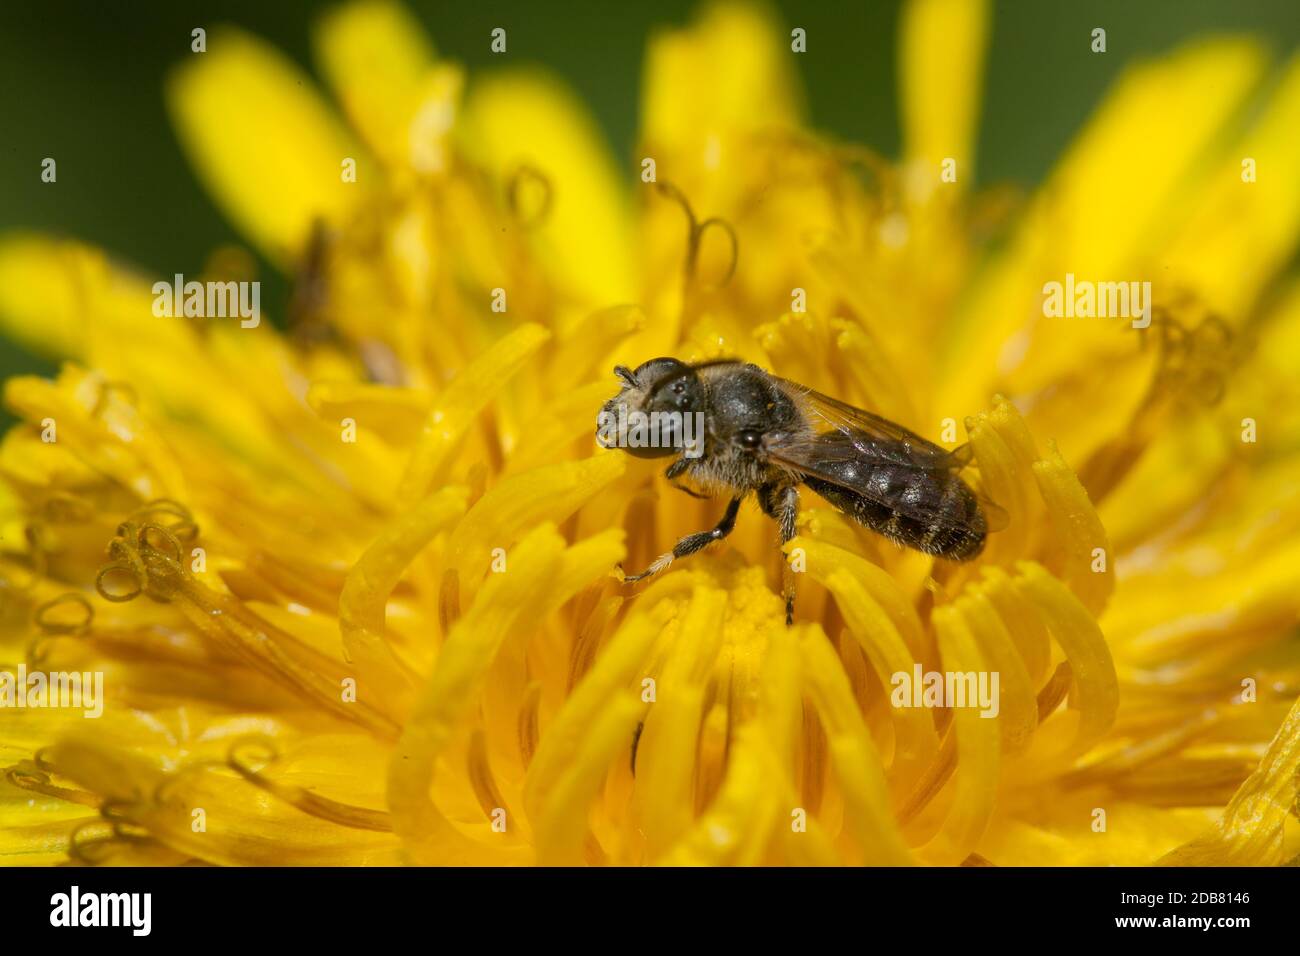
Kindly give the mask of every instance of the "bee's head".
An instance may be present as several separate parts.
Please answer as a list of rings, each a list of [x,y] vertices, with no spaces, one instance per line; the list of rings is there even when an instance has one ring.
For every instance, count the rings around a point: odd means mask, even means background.
[[[686,418],[703,412],[704,400],[703,386],[695,370],[675,358],[664,357],[650,360],[632,370],[619,365],[613,370],[622,383],[619,393],[604,404],[598,418],[597,439],[605,447],[620,447],[637,457],[648,458],[665,457],[679,453],[700,435]]]

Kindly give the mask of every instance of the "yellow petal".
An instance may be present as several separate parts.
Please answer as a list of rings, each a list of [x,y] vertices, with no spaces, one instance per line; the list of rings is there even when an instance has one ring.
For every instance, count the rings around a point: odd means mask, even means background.
[[[844,672],[821,628],[814,625],[805,629],[801,642],[810,695],[826,728],[831,759],[844,793],[847,820],[867,865],[908,865],[914,860],[902,837],[891,804],[888,787],[878,753],[872,742]]]
[[[850,630],[866,654],[882,686],[889,687],[895,673],[911,674],[919,659],[907,645],[888,614],[872,596],[864,582],[871,574],[869,562],[850,553],[823,543],[796,539],[791,546],[806,548],[808,573],[832,592]],[[938,744],[930,714],[921,708],[897,708],[892,711],[896,738],[894,761],[895,787],[908,788],[936,755]]]
[[[980,588],[984,597],[993,604],[1002,623],[1008,630],[1033,685],[1038,687],[1046,675],[1051,658],[1050,637],[1040,618],[1017,590],[1011,577],[999,568],[985,568]]]
[[[455,71],[435,70],[434,51],[420,23],[403,5],[387,0],[358,0],[329,11],[318,23],[313,38],[318,62],[353,126],[361,132],[373,154],[391,166],[410,166],[422,171],[432,171],[420,158],[428,155],[431,142],[450,129],[459,96],[459,74]]]
[[[593,429],[593,409],[599,409],[612,394],[610,385],[605,380],[567,391],[541,409],[522,428],[518,445],[514,448],[506,467],[506,474],[514,474],[536,468],[555,460],[557,449],[569,448],[579,441],[590,441]]]
[[[634,612],[614,634],[591,669],[576,686],[542,737],[529,769],[525,793],[525,805],[530,819],[542,819],[556,782],[574,760],[583,740],[586,729],[644,667],[647,654],[662,630],[662,623],[646,612]]]
[[[435,535],[463,513],[467,495],[461,488],[444,488],[404,515],[374,541],[349,572],[339,599],[339,621],[345,656],[356,665],[358,694],[370,699],[385,699],[390,705],[389,712],[405,718],[409,712],[413,691],[412,681],[384,639],[386,609],[388,598],[405,568]]]
[[[1229,866],[1276,865],[1282,862],[1284,826],[1300,797],[1297,780],[1300,773],[1300,701],[1296,701],[1259,766],[1241,786],[1225,809],[1222,819],[1206,834],[1172,852],[1159,861],[1162,865],[1195,866]]]
[[[283,266],[292,264],[302,252],[317,219],[338,224],[346,218],[371,173],[360,151],[313,88],[311,78],[272,46],[242,31],[227,27],[210,31],[206,53],[195,54],[168,79],[167,102],[183,148],[211,194],[230,219],[272,261]],[[343,182],[343,161],[349,158],[357,160],[357,183]]]
[[[971,447],[978,464],[983,493],[1009,515],[1007,527],[993,535],[986,548],[985,559],[991,562],[1025,554],[1038,535],[1037,525],[1041,523],[1041,507],[1037,506],[1032,467],[1038,458],[1033,439],[1013,405],[999,398],[992,411],[979,413],[968,425]]]
[[[463,124],[458,130],[465,147],[506,184],[524,167],[530,167],[544,178],[549,195],[549,208],[536,230],[538,253],[567,288],[592,305],[606,306],[631,297],[633,290],[627,190],[610,160],[608,147],[581,103],[554,77],[540,71],[514,70],[489,76],[472,87],[465,106]]]
[[[493,840],[489,818],[467,831],[455,827],[428,795],[439,761],[466,718],[471,717],[493,658],[510,632],[545,603],[556,575],[561,568],[564,543],[551,525],[542,524],[512,550],[509,574],[493,574],[469,612],[456,624],[441,650],[434,670],[420,696],[416,712],[404,730],[389,770],[389,800],[395,831],[409,844],[414,861],[440,865],[485,862],[514,865],[531,861],[533,851],[510,840]]]
[[[774,827],[787,809],[780,804],[789,797],[771,784],[779,775],[774,755],[759,726],[751,721],[737,729],[730,743],[727,771],[722,785],[710,806],[681,841],[661,860],[666,866],[756,866],[762,860]]]
[[[1176,845],[1204,827],[1205,810],[1199,809],[1163,809],[1107,798],[1106,805],[1106,831],[1096,833],[1092,828],[1094,798],[1085,802],[1075,799],[1041,801],[1033,812],[1034,824],[999,816],[981,842],[978,851],[999,866],[1148,866],[1172,844]]]
[[[709,163],[710,151],[719,150],[719,140],[733,131],[793,125],[800,116],[787,36],[783,37],[774,21],[757,7],[732,1],[709,4],[700,17],[687,29],[664,32],[653,38],[647,49],[642,86],[642,136],[652,157],[656,150],[686,151],[695,161],[715,168],[727,159],[720,153]],[[673,179],[675,171],[661,168],[659,175]]]
[[[656,704],[648,713],[637,751],[638,788],[636,793],[645,832],[647,853],[651,860],[656,859],[690,827],[698,730],[704,714],[706,688],[722,639],[726,593],[720,590],[699,588],[695,592],[670,652],[670,656],[656,683]]]
[[[1054,447],[1050,458],[1034,463],[1034,471],[1055,535],[1049,564],[1070,587],[1085,607],[1096,617],[1103,610],[1114,586],[1114,559],[1104,528],[1081,483]]]
[[[1206,153],[1261,74],[1265,60],[1260,48],[1247,40],[1217,39],[1191,43],[1169,56],[1128,69],[1072,146],[1027,214],[1007,250],[979,278],[945,344],[938,408],[969,408],[983,403],[1000,379],[1018,371],[1017,390],[1035,389],[1055,380],[1116,331],[1114,321],[1050,319],[1043,315],[1043,285],[1049,281],[1064,282],[1067,271],[1090,281],[1152,280],[1152,263],[1144,260],[1152,235],[1164,233],[1186,208],[1186,179],[1200,168]],[[1147,146],[1134,151],[1134,141]]]
[[[81,356],[85,350],[85,298],[77,283],[69,280],[77,271],[77,263],[85,248],[77,244],[61,244],[45,237],[9,234],[0,243],[0,326],[9,337],[42,354],[75,357]],[[141,288],[141,304],[146,303],[147,288]]]
[[[586,730],[569,764],[557,780],[549,796],[544,814],[537,827],[538,862],[543,865],[571,865],[581,861],[585,837],[588,832],[586,809],[603,784],[605,775],[616,754],[626,748],[643,711],[643,706],[635,695],[625,690],[608,701]]]
[[[542,521],[561,521],[622,474],[625,467],[624,456],[618,452],[607,452],[586,460],[561,462],[503,480],[472,507],[450,537],[448,563],[468,592],[473,592],[477,582],[488,569],[488,558],[493,548],[507,548]]]
[[[982,0],[912,0],[903,9],[899,52],[900,64],[901,111],[904,139],[904,154],[909,162],[921,164],[930,183],[939,182],[940,164],[947,158],[956,159],[957,185],[973,181],[974,142],[983,85],[982,69],[988,29],[989,6]]]
[[[1300,166],[1300,57],[1291,58],[1263,112],[1239,142],[1226,151],[1227,157],[1216,169],[1191,216],[1161,262],[1162,280],[1195,291],[1209,307],[1237,322],[1244,318],[1259,294],[1292,254],[1300,231],[1300,182],[1287,172]],[[1253,162],[1254,182],[1243,181],[1245,160]]]
[[[983,658],[987,661],[990,671],[999,675],[999,698],[996,718],[989,718],[999,725],[1004,753],[1014,754],[1027,747],[1038,722],[1037,701],[1027,668],[1011,635],[1009,627],[1002,620],[996,606],[983,592],[979,585],[973,587],[953,604],[976,640]]]
[[[510,378],[550,337],[550,332],[535,323],[526,323],[503,337],[461,371],[433,403],[426,417],[422,434],[412,451],[397,494],[399,501],[408,503],[422,499],[446,465],[458,442],[470,428],[476,416],[508,382]]]
[[[928,862],[941,865],[956,865],[974,851],[992,817],[997,791],[1000,751],[998,720],[982,718],[979,708],[956,707],[953,712],[951,732],[956,734],[957,767],[954,776],[952,803],[940,829],[928,843],[917,852]],[[967,623],[954,607],[935,608],[933,618],[944,670],[953,673],[981,673],[990,669]]]
[[[1018,583],[1023,594],[1034,603],[1051,633],[1064,652],[1072,667],[1078,693],[1070,703],[1081,715],[1076,747],[1082,749],[1099,739],[1114,722],[1119,700],[1119,689],[1111,653],[1094,618],[1067,587],[1037,564],[1028,561],[1018,563]]]

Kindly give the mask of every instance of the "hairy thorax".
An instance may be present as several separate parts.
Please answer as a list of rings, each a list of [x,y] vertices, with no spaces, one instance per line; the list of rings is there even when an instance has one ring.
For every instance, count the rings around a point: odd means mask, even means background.
[[[813,433],[806,416],[793,399],[757,366],[747,366],[739,371],[704,369],[702,374],[707,402],[705,416],[705,453],[688,464],[686,474],[691,482],[712,495],[738,494],[772,484],[787,484],[792,478],[786,470],[770,462],[764,452],[764,446],[775,438],[808,438]]]

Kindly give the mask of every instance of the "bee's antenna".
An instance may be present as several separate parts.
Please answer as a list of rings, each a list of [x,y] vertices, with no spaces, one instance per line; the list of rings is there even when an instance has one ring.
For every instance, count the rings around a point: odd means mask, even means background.
[[[638,383],[632,372],[626,366],[618,365],[614,367],[614,374],[627,384],[630,387],[637,387]]]

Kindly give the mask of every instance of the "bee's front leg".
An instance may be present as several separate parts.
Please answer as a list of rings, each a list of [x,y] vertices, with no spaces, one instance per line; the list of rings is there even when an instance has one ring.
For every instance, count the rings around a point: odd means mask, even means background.
[[[657,558],[646,571],[632,575],[625,575],[624,580],[629,583],[647,578],[664,570],[675,560],[693,554],[712,542],[722,540],[733,530],[742,498],[737,497],[732,499],[718,524],[713,529],[688,535],[680,539],[671,551]]]

